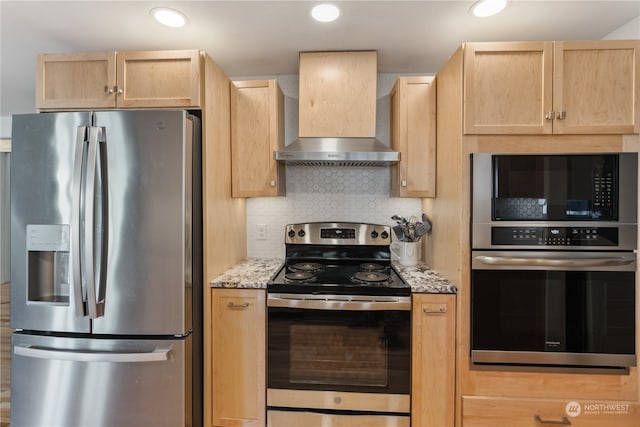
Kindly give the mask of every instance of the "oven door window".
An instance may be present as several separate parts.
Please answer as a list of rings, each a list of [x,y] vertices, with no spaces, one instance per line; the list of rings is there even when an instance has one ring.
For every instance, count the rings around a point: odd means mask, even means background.
[[[635,272],[628,272],[474,270],[472,274],[472,350],[620,354],[635,354]]]
[[[618,220],[618,156],[614,155],[495,155],[493,159],[493,220],[589,220]]]
[[[317,310],[269,307],[268,312],[268,388],[311,390],[332,390],[341,391],[408,394],[410,386],[410,311],[349,311]]]

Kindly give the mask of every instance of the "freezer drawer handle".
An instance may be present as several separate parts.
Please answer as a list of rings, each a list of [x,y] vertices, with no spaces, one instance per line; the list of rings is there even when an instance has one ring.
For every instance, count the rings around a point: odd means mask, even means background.
[[[80,362],[110,362],[119,363],[130,362],[134,363],[139,362],[144,362],[165,361],[169,359],[169,353],[172,347],[158,347],[150,352],[140,353],[134,352],[130,353],[89,351],[59,350],[35,346],[14,346],[14,355],[36,358],[58,360],[64,360]]]

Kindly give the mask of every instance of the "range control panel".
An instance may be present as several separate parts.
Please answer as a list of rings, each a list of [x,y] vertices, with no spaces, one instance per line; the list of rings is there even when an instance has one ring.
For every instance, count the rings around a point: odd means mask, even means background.
[[[619,240],[618,229],[615,227],[492,227],[492,245],[543,246],[618,246]]]
[[[391,229],[389,226],[373,224],[359,223],[336,222],[332,223],[326,222],[317,222],[313,223],[288,224],[285,228],[285,244],[329,245],[352,245],[356,246],[363,245],[386,246],[390,245],[391,241]]]

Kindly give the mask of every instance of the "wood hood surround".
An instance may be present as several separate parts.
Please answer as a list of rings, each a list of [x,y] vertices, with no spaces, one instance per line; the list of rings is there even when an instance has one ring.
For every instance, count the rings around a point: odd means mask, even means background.
[[[301,52],[299,58],[299,137],[375,137],[376,111],[377,51],[350,51],[348,52]]]
[[[298,139],[274,154],[276,160],[294,164],[317,165],[363,166],[386,166],[399,160],[399,154],[375,138],[376,120],[377,51],[344,51],[342,52],[301,52],[299,63],[299,120]]]

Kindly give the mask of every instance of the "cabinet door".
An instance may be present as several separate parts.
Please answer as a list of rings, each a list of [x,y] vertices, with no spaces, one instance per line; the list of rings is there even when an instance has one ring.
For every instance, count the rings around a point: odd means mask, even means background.
[[[640,423],[640,412],[637,403],[622,401],[584,401],[567,399],[562,400],[522,399],[463,396],[462,401],[462,427],[493,427],[497,426],[520,427],[539,427],[547,425],[570,425],[576,427],[637,427]]]
[[[285,165],[274,160],[274,151],[281,150],[284,144],[283,95],[276,80],[260,80],[258,81],[237,81],[231,87],[231,127],[232,149],[232,196],[240,197],[281,196],[285,194]]]
[[[393,164],[390,169],[391,173],[391,195],[398,197],[435,197],[436,183],[436,120],[435,116],[436,102],[436,86],[434,77],[400,77],[391,92],[391,147],[395,150],[400,152],[400,162]]]
[[[423,427],[454,427],[455,378],[455,337],[456,299],[455,295],[439,294],[414,294],[412,306],[412,399],[412,425]]]
[[[185,50],[183,51],[141,51],[119,52],[117,58],[117,107],[124,108],[168,107],[185,108],[200,107],[200,79],[201,71],[199,50]]]
[[[464,134],[543,134],[552,133],[552,120],[545,118],[546,114],[552,110],[552,42],[517,42],[515,43],[469,43],[464,46]]]
[[[104,52],[102,53],[58,54],[40,54],[37,58],[36,97],[35,105],[37,109],[42,110],[54,109],[59,110],[64,110],[98,108],[115,108],[115,94],[110,91],[116,83],[116,52]]]
[[[627,134],[640,133],[640,41],[636,40],[623,41],[555,42],[553,100],[556,117],[554,121],[554,133],[573,134],[597,133],[616,134]]]
[[[373,51],[352,52],[300,52],[299,67],[299,137],[374,137],[376,128],[377,53]]]
[[[265,340],[266,316],[265,291],[252,289],[212,289],[212,364],[213,368],[212,395],[213,425],[227,427],[264,427],[266,414],[266,385],[265,360],[266,344]]]

